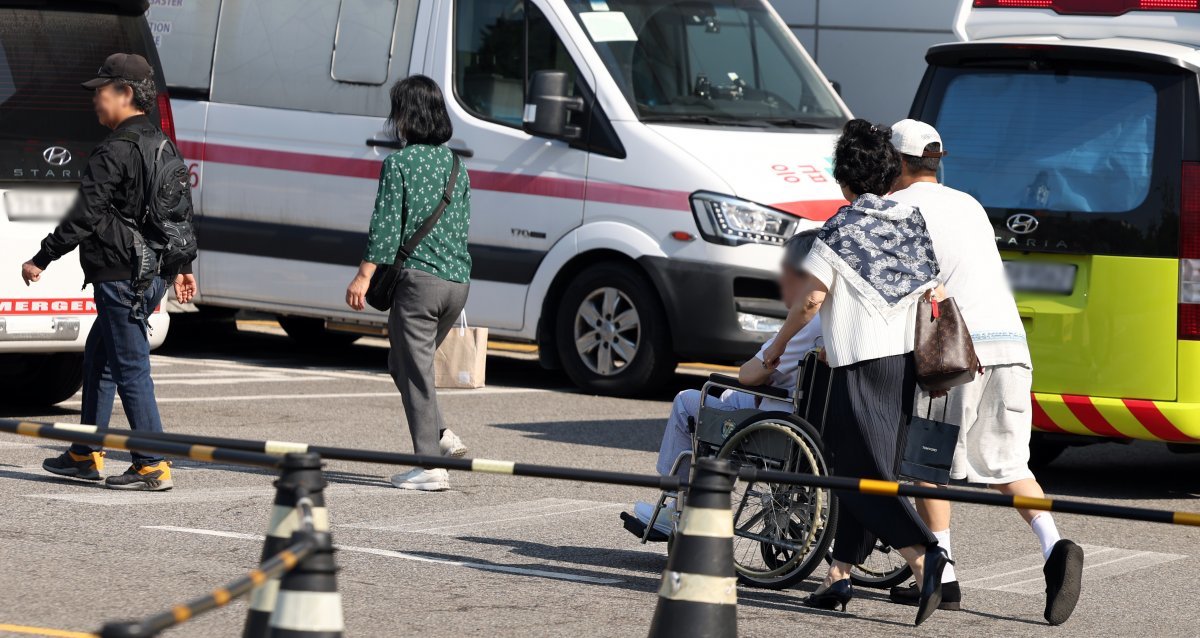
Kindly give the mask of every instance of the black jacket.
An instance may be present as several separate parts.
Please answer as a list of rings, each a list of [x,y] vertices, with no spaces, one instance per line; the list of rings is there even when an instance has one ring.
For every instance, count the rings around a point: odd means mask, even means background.
[[[133,232],[144,197],[144,169],[141,157],[133,143],[114,138],[119,131],[130,130],[145,135],[160,134],[158,129],[146,115],[136,115],[125,120],[92,151],[83,175],[78,198],[62,223],[43,240],[40,251],[31,259],[35,265],[43,269],[78,246],[86,284],[133,279],[136,261]],[[190,265],[184,271],[191,272]]]

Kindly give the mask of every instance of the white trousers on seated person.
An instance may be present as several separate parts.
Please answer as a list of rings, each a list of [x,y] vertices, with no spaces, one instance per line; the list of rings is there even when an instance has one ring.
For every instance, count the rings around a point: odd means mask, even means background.
[[[657,471],[662,475],[668,475],[679,453],[692,450],[692,435],[688,428],[689,418],[697,420],[701,399],[701,390],[690,389],[678,393],[674,400],[671,413],[661,442],[657,466]],[[706,407],[729,411],[746,408],[754,408],[756,404],[755,396],[733,390],[725,390],[719,398],[710,397],[706,402]],[[686,474],[689,465],[683,465],[680,470],[680,474]]]

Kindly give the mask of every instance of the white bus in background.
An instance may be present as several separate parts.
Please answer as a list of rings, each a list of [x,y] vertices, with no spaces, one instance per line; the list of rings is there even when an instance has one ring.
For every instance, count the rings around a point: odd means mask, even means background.
[[[110,52],[139,52],[155,66],[160,90],[166,89],[145,18],[146,0],[114,0],[89,4],[57,2],[32,3],[0,0],[0,405],[51,405],[73,396],[83,383],[82,350],[96,313],[90,286],[85,288],[77,250],[53,263],[37,283],[26,287],[20,275],[21,264],[35,255],[43,238],[52,231],[74,201],[90,151],[109,133],[97,120],[89,93],[78,85],[91,77]],[[162,308],[150,318],[152,348],[162,344],[170,321]],[[172,121],[168,101],[163,96],[152,115],[169,133]]]
[[[344,303],[344,289],[363,253],[381,159],[398,146],[383,132],[390,84],[414,72],[431,76],[444,87],[455,131],[449,146],[465,158],[474,190],[470,245],[474,263],[467,315],[500,337],[537,343],[543,364],[563,368],[578,385],[595,392],[642,392],[668,376],[679,360],[735,361],[747,358],[775,330],[784,314],[775,282],[781,242],[797,230],[819,224],[844,203],[829,171],[834,138],[851,114],[766,0],[180,0],[155,3],[151,16],[170,82],[181,148],[193,166],[200,246],[198,304],[272,312],[298,340],[329,338],[331,329],[384,328],[384,314],[352,312]]]
[[[840,87],[841,96],[857,116],[881,123],[890,124],[907,117],[925,69],[925,53],[931,46],[959,40],[954,31],[955,16],[960,0],[771,0],[774,6],[827,77]]]

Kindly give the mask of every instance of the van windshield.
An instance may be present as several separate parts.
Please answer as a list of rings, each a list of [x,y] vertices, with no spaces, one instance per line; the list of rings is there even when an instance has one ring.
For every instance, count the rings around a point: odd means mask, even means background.
[[[773,16],[762,0],[567,0],[571,8],[624,95],[643,121],[678,121],[705,124],[757,125],[808,128],[840,127],[848,119],[828,85],[802,53],[791,34]]]
[[[77,181],[81,176],[91,150],[108,132],[97,120],[91,102],[91,93],[81,87],[79,83],[93,78],[107,56],[115,52],[132,52],[147,55],[148,44],[139,17],[87,12],[0,8],[0,180],[37,181]]]

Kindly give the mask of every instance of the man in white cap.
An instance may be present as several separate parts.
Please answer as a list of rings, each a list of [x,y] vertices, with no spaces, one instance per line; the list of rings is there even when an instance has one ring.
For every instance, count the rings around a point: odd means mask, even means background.
[[[919,208],[925,219],[947,292],[955,300],[970,330],[984,373],[972,382],[953,389],[945,399],[935,401],[930,417],[961,426],[951,474],[953,479],[987,485],[1003,493],[1031,498],[1044,498],[1043,490],[1028,467],[1032,414],[1031,393],[1032,365],[1024,331],[996,244],[994,230],[983,207],[971,196],[938,183],[937,172],[947,152],[937,131],[926,123],[906,118],[892,126],[892,141],[902,156],[902,174],[889,198]],[[1054,626],[1068,620],[1080,595],[1084,551],[1075,543],[1061,537],[1049,512],[1017,509],[1037,537],[1043,553],[1047,595],[1045,619]],[[950,502],[918,499],[917,510],[943,548],[950,552]],[[947,567],[943,577],[943,608],[960,609],[961,594],[952,565]],[[920,596],[914,586],[892,588],[892,601],[914,605]],[[928,396],[918,397],[916,406],[929,406]]]

